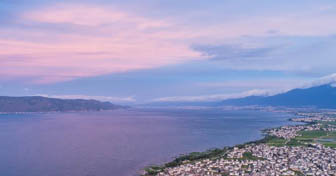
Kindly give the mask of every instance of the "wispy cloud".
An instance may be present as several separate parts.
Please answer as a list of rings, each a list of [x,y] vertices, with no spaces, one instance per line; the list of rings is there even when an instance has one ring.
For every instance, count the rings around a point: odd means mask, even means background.
[[[129,24],[133,27],[142,30],[146,29],[167,27],[171,25],[168,21],[162,20],[155,20],[139,16],[122,11],[116,8],[111,6],[105,7],[97,5],[93,5],[64,3],[59,3],[45,9],[33,11],[26,12],[22,14],[23,19],[38,22],[45,23],[66,24],[81,25],[86,26],[93,27],[97,26],[104,27],[104,25],[119,25],[120,23]]]
[[[194,47],[195,50],[200,51],[209,57],[216,60],[233,59],[253,58],[254,57],[265,57],[270,55],[271,53],[275,48],[260,48],[248,47],[232,45],[226,45],[228,44],[224,45],[206,46],[198,46]]]
[[[275,82],[270,81],[260,82],[230,82],[218,84],[219,83],[213,84],[203,84],[203,86],[207,86],[214,87],[212,86],[233,87],[257,87],[259,86],[264,87],[264,89],[260,88],[261,89],[254,89],[238,93],[224,94],[207,95],[199,96],[185,96],[165,97],[153,99],[152,102],[204,102],[219,101],[229,99],[242,98],[250,96],[270,96],[282,93],[284,93],[297,88],[301,89],[330,84],[330,85],[335,86],[336,82],[336,73],[326,76],[322,77],[313,81],[305,82],[293,81],[297,83],[289,84],[287,80],[286,83],[279,81],[281,82],[273,81]],[[285,84],[285,87],[279,85],[281,84]],[[258,86],[255,84],[259,84]]]
[[[0,52],[1,66],[0,75],[18,77],[31,77],[36,82],[51,82],[69,80],[77,78],[120,72],[139,69],[145,69],[157,67],[169,64],[174,64],[189,60],[198,59],[202,58],[200,53],[191,49],[189,46],[184,43],[176,41],[170,41],[172,32],[163,29],[172,24],[163,20],[152,19],[114,9],[109,7],[72,4],[63,4],[45,8],[24,12],[20,18],[24,24],[35,25],[42,23],[57,26],[64,29],[61,31],[50,30],[47,28],[39,27],[33,32],[23,29],[18,29],[15,31],[5,31],[11,35],[23,35],[23,39],[0,39],[1,50]],[[47,35],[48,40],[38,40]],[[36,34],[37,30],[41,34]]]
[[[201,13],[200,18],[210,20],[201,20],[177,14],[161,15],[150,15],[137,11],[131,12],[110,3],[100,4],[96,2],[89,3],[69,0],[65,2],[49,3],[15,11],[15,19],[5,27],[0,29],[0,59],[1,65],[0,76],[8,78],[24,77],[36,83],[46,83],[64,81],[80,78],[143,69],[149,69],[196,60],[215,58],[222,61],[223,68],[246,70],[298,70],[310,72],[317,68],[321,70],[335,65],[333,48],[318,50],[317,54],[308,55],[304,54],[309,48],[303,40],[295,44],[296,37],[319,36],[328,37],[335,34],[336,28],[335,14],[329,12],[334,10],[332,5],[324,5],[319,8],[308,10],[304,8],[283,13],[262,12],[249,16],[232,11],[228,14],[210,11]],[[279,42],[275,36],[280,37],[289,36],[294,38],[293,40],[286,38]],[[290,47],[279,48],[277,42]],[[247,58],[253,60],[246,63]],[[275,44],[268,44],[273,40]],[[323,59],[317,63],[316,59]],[[155,11],[159,14],[160,9]],[[201,47],[192,48],[196,45]]]
[[[217,101],[235,98],[240,98],[250,96],[266,96],[273,95],[279,93],[279,91],[274,92],[274,91],[259,89],[253,89],[255,90],[251,90],[240,93],[226,94],[205,95],[203,96],[184,96],[170,97],[166,97],[158,98],[151,101],[153,102],[206,102]]]
[[[277,36],[275,37],[251,37],[242,39],[242,43],[251,44],[252,46],[245,47],[245,46],[236,48],[236,45],[229,46],[225,45],[215,45],[209,49],[205,48],[202,51],[216,62],[216,64],[224,69],[243,70],[267,70],[306,74],[314,74],[319,76],[332,73],[334,71],[333,67],[336,65],[336,61],[335,59],[336,53],[333,47],[336,43],[336,36],[313,36],[309,37],[307,36],[303,37],[293,36]]]
[[[285,89],[285,90],[298,87],[298,86],[302,85],[302,81],[298,80],[282,79],[277,78],[279,79],[267,79],[247,80],[226,81],[220,82],[212,82],[198,83],[195,85],[208,88],[238,88],[267,89]]]
[[[300,88],[308,88],[318,86],[329,84],[333,85],[334,86],[336,82],[336,73],[330,75],[328,75],[314,81],[310,82],[308,82],[299,87]]]

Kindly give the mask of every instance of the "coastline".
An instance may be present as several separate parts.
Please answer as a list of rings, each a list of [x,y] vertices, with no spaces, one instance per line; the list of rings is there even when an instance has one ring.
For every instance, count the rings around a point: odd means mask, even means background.
[[[291,112],[296,117],[287,119],[287,121],[296,122],[300,124],[291,124],[273,128],[266,128],[261,130],[263,138],[228,147],[213,149],[202,152],[195,152],[179,156],[172,161],[158,166],[150,166],[144,169],[142,176],[152,176],[157,175],[161,176],[170,175],[237,175],[263,174],[270,175],[278,174],[283,175],[318,175],[322,173],[331,175],[336,174],[336,111],[302,112]]]
[[[269,130],[282,128],[284,126],[278,126],[280,127],[267,128],[260,130],[262,136],[261,139],[246,142],[242,144],[238,144],[231,146],[226,146],[222,148],[214,148],[201,152],[193,152],[189,153],[181,154],[173,159],[172,161],[164,163],[165,164],[159,165],[151,165],[144,168],[140,171],[140,176],[154,176],[156,175],[165,169],[174,167],[182,165],[187,163],[188,162],[195,162],[200,160],[209,159],[214,159],[218,158],[223,157],[225,153],[236,148],[243,148],[248,145],[255,144],[255,145],[260,144],[264,144],[273,139],[277,137],[271,136],[268,132]],[[296,117],[292,117],[285,120],[292,122],[298,122],[292,120],[299,117],[299,115],[295,113],[292,114]],[[300,125],[308,125],[312,123],[304,122],[299,122],[303,124],[299,124]],[[294,124],[296,125],[289,125],[292,126],[297,126],[298,124]]]
[[[49,114],[66,113],[75,113],[92,112],[111,112],[121,110],[128,110],[131,108],[127,107],[125,107],[123,108],[114,109],[108,110],[87,110],[75,111],[77,110],[69,111],[38,111],[34,112],[36,111],[33,111],[29,112],[31,111],[15,112],[0,112],[0,115],[4,115],[19,114]]]

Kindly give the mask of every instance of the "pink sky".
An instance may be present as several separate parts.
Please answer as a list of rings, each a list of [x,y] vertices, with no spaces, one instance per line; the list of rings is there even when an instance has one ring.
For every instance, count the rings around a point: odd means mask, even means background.
[[[296,13],[268,16],[251,16],[248,20],[244,18],[239,18],[231,20],[224,20],[214,24],[199,21],[195,22],[187,21],[188,17],[173,16],[169,17],[159,17],[142,15],[137,12],[129,12],[115,6],[71,3],[58,3],[25,10],[17,14],[16,22],[34,28],[4,28],[0,30],[9,37],[0,38],[0,55],[2,67],[0,75],[8,77],[32,77],[34,82],[41,83],[64,81],[83,77],[87,77],[134,70],[155,68],[168,65],[184,63],[189,61],[207,59],[211,57],[193,49],[192,46],[196,44],[210,45],[223,44],[237,44],[247,48],[264,47],[265,43],[252,41],[242,41],[246,36],[265,37],[290,35],[302,36],[329,35],[336,31],[336,23],[332,15],[324,15],[322,19],[311,14],[326,10],[322,8],[312,11],[304,11],[300,13]],[[232,67],[248,68],[251,66],[238,64]],[[307,14],[313,17],[306,18]]]

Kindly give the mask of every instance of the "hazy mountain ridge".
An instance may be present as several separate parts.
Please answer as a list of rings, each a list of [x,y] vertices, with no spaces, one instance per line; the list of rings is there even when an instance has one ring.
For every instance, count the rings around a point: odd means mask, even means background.
[[[117,105],[107,102],[102,102],[95,100],[71,99],[63,99],[49,98],[38,96],[20,97],[16,97],[0,96],[0,112],[50,112],[59,111],[63,112],[70,111],[91,111],[110,110],[122,108],[124,107]]]
[[[302,107],[309,106],[321,108],[336,108],[336,88],[330,84],[327,84],[314,87],[297,89],[294,89],[285,93],[279,94],[272,96],[251,96],[243,98],[223,100],[219,105],[243,106],[255,105],[264,106],[275,106],[298,107]]]

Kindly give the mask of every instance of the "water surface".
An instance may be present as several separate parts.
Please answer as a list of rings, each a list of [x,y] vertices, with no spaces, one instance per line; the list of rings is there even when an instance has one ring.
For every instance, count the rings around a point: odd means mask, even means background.
[[[109,112],[56,113],[48,114],[23,114],[19,115],[11,114],[0,114],[0,175],[7,176],[119,176],[137,175],[143,166],[165,162],[182,153],[197,151],[203,151],[210,148],[229,146],[261,138],[261,129],[279,126],[291,123],[287,119],[291,117],[287,114],[282,114],[265,112],[247,111],[194,110],[180,110],[168,111],[158,110],[152,111],[118,110]]]

